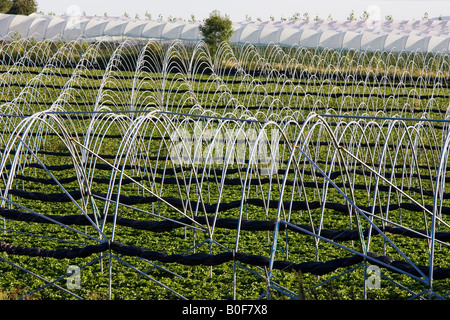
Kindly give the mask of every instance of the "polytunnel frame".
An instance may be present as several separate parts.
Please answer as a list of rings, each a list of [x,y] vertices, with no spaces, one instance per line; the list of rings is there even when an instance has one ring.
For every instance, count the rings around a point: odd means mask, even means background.
[[[131,136],[130,139],[134,140],[138,131],[141,126],[146,120],[150,120],[154,119],[154,115],[160,113],[164,114],[166,112],[162,112],[155,110],[144,116],[137,119],[139,125],[131,126],[124,138],[121,142],[124,146],[124,152],[118,153],[114,162],[114,164],[109,164],[114,170],[114,174],[112,175],[110,180],[111,182],[115,180],[115,174],[120,171],[119,184],[119,189],[123,175],[130,179],[130,177],[124,173],[124,165],[120,170],[120,166],[116,164],[120,161],[124,153],[127,159],[132,144],[129,139],[125,139],[127,136]],[[110,182],[110,185],[107,198],[105,198],[107,204],[111,203],[109,202],[115,203],[114,216],[115,220],[117,216],[117,211],[119,203],[118,198],[116,201],[112,200],[110,192],[112,190]],[[253,122],[260,123],[262,122],[255,119],[225,119],[234,122],[240,122],[244,123]],[[256,148],[261,137],[261,133],[260,132],[253,146],[251,155],[254,155]],[[212,233],[214,229],[214,224],[212,226],[211,230],[208,223],[208,227],[210,234],[210,244],[215,243],[221,245],[212,239]],[[232,252],[237,252],[237,246],[239,242],[239,227],[237,230],[236,245],[236,249]],[[119,261],[135,270],[137,270],[130,265],[114,255],[113,256]],[[222,183],[220,184],[219,199],[223,188],[223,182],[224,176],[222,176]],[[240,211],[240,216],[239,220],[243,219],[242,218],[242,213],[243,205],[241,202]],[[235,292],[236,286],[235,282],[233,282],[233,295],[235,298]],[[274,122],[263,122],[265,127],[269,124],[273,124],[278,125]],[[185,251],[189,251],[197,247],[203,243],[205,243],[205,241]],[[218,211],[218,205],[216,208],[216,212],[214,216],[214,222],[217,217]],[[98,155],[95,156],[107,163],[107,161],[103,159]],[[169,124],[174,124],[170,119],[166,117],[166,120],[169,120]],[[114,230],[115,222],[113,225],[112,237],[114,236]],[[236,269],[233,267],[233,278],[235,275]],[[204,116],[202,117],[207,117],[212,119],[216,119],[216,117]],[[151,193],[156,196],[158,195],[147,189],[147,191]],[[233,265],[238,265],[243,266],[235,261]],[[161,285],[166,287],[159,282],[153,279],[152,280]],[[246,176],[248,176],[248,170],[250,170],[250,167],[247,168]],[[178,211],[187,217],[187,215],[179,210]],[[208,151],[209,155],[213,144]],[[242,192],[245,192],[245,187],[243,187]],[[261,275],[257,274],[259,277],[265,277]],[[110,293],[111,295],[111,287],[109,287]],[[241,130],[243,125],[238,128]],[[111,276],[111,270],[110,268],[109,273]],[[168,289],[178,295],[179,295],[172,290]],[[227,165],[229,162],[229,156],[227,162]],[[119,197],[119,191],[116,196]],[[237,134],[234,139],[237,139]],[[105,217],[107,212],[104,212]],[[108,241],[113,241],[112,238]],[[216,136],[218,131],[216,129]],[[118,150],[122,149],[120,146]],[[91,153],[93,151],[87,150]],[[87,149],[84,145],[83,148]],[[111,261],[110,261],[110,267],[111,268]],[[173,129],[176,129],[175,125]],[[247,181],[247,178],[243,180]],[[110,283],[113,281],[110,279]],[[243,267],[248,270],[250,269]],[[194,222],[196,220],[191,220]],[[111,255],[110,256],[110,260],[111,260]],[[143,274],[142,272],[139,273]]]
[[[307,121],[310,120],[314,117],[317,117],[317,115],[315,116],[310,116],[309,119],[305,122],[309,122]],[[449,135],[447,138],[447,145],[448,145],[450,140],[449,139]],[[254,155],[255,149],[254,150],[255,146],[254,144],[253,149],[252,155]],[[335,142],[338,147],[339,145],[337,141],[336,140]],[[291,150],[293,151],[296,149],[294,148]],[[248,174],[248,170],[250,169],[247,169],[247,176]],[[342,148],[337,148],[337,150],[338,150]],[[266,123],[265,126],[269,124],[267,123]],[[247,179],[246,179],[243,181],[247,181]],[[122,168],[122,172],[123,174],[123,170]],[[331,136],[334,137],[334,135]],[[305,156],[306,158],[306,155]]]
[[[266,121],[259,121],[255,119],[229,119],[225,119],[236,123],[238,122],[247,123],[249,122],[264,123],[264,126],[266,126],[270,123]],[[255,153],[255,149],[258,145],[258,143],[261,137],[261,132],[252,147],[251,158]],[[236,244],[236,248],[232,251],[237,252],[237,248],[239,241],[239,236],[240,232],[239,227],[237,231]],[[249,166],[247,169],[245,181],[244,186],[242,190],[243,194],[245,191],[245,184],[246,184],[250,168]],[[219,200],[223,189],[223,182],[224,176],[222,176],[222,180],[220,184],[219,193]],[[242,218],[243,203],[241,201],[239,220],[243,219]],[[198,117],[203,117],[217,119],[217,117],[213,117],[204,115],[198,115]],[[228,165],[231,154],[229,154],[228,158],[225,164],[225,168]],[[218,214],[218,207],[216,207],[216,211],[214,215],[214,219],[216,219]],[[210,144],[210,149],[208,149],[208,154],[210,154],[212,149],[211,149],[213,144]],[[211,245],[213,242],[216,243],[211,237],[209,241]],[[235,295],[235,283],[233,286],[234,297]],[[217,135],[218,130],[216,128],[216,133],[213,141]],[[214,227],[214,223],[211,231],[209,232],[213,232]],[[239,130],[242,130],[243,124],[239,128]],[[276,124],[274,121],[269,124]],[[238,135],[236,135],[234,139],[237,139]],[[118,202],[116,200],[116,209]],[[240,199],[244,199],[243,195]],[[169,112],[160,112],[163,113],[167,113]],[[177,114],[175,113],[169,113],[171,114]],[[212,236],[212,233],[209,235]],[[235,262],[236,264],[240,264]],[[197,247],[198,245],[194,246]],[[196,115],[190,115],[195,116]],[[224,122],[223,121],[222,126]],[[157,113],[159,112],[154,112]],[[203,182],[203,177],[202,180]]]
[[[282,199],[286,184],[286,181],[287,173],[283,180],[280,192],[280,198],[276,220],[276,224],[274,232],[271,254],[271,259],[268,276],[269,282],[273,276],[272,271],[274,256],[277,250],[276,248],[278,240],[279,224],[282,222],[288,226],[292,227],[313,236],[315,241],[316,253],[316,257],[317,259],[319,254],[317,245],[319,239],[324,239],[328,242],[335,244],[340,247],[344,247],[342,245],[338,244],[331,240],[320,236],[321,222],[318,229],[319,235],[315,233],[313,224],[311,227],[313,232],[307,230],[293,224],[288,221],[281,219],[280,215],[280,211],[283,206],[281,199]],[[286,171],[288,171],[292,162],[293,155],[296,149],[301,147],[298,146],[298,140],[302,135],[304,129],[312,117],[316,117],[318,115],[314,115],[307,118],[304,122],[291,149],[292,150],[288,160]],[[352,267],[351,269],[344,271],[338,275],[331,277],[333,279],[345,274],[357,268],[358,267]],[[312,160],[304,154],[307,159],[325,176],[327,174],[320,170],[313,160]],[[312,130],[308,130],[308,134],[303,144],[307,144],[311,135]],[[308,205],[308,201],[305,194],[306,204],[308,208],[308,214],[312,223],[311,213]],[[325,202],[321,205],[320,221],[322,221],[324,206]],[[294,162],[296,169],[296,173],[300,171],[297,162]],[[328,280],[314,287],[318,287],[330,281]],[[301,178],[302,190],[305,190],[302,179]],[[362,237],[360,239],[360,243],[364,249]],[[320,130],[322,127],[316,123],[312,126],[319,126]],[[327,193],[326,189],[323,194],[324,198]],[[331,171],[333,166],[329,166]],[[337,155],[335,151],[333,155]],[[325,184],[328,185],[328,180]],[[349,177],[346,178],[350,181]],[[348,176],[348,171],[346,171],[346,172]],[[290,216],[290,210],[289,212],[289,218]],[[358,221],[358,226],[360,225]]]
[[[278,129],[282,129],[277,122],[269,120],[265,121],[258,120],[255,118],[248,118],[244,119],[240,118],[225,118],[221,125],[222,126],[228,121],[238,126],[238,130],[234,136],[232,143],[233,147],[235,145],[239,137],[239,132],[243,132],[244,125],[247,123],[253,123],[262,124],[262,126],[258,132],[253,144],[249,145],[250,148],[249,153],[248,165],[243,179],[241,197],[238,216],[238,222],[236,232],[236,237],[234,249],[232,249],[233,254],[238,253],[239,242],[241,230],[241,223],[243,219],[243,210],[245,206],[244,200],[246,197],[245,193],[247,192],[246,187],[249,180],[250,172],[254,172],[251,163],[255,163],[254,157],[258,150],[260,141],[262,141],[265,127],[272,125]],[[233,287],[233,299],[236,299],[236,277],[237,271],[236,266],[239,266],[261,278],[267,283],[267,289],[271,288],[289,296],[293,297],[295,294],[289,292],[289,290],[272,280],[270,284],[268,283],[269,277],[266,269],[264,274],[260,274],[244,266],[240,263],[236,261],[233,261],[233,273],[232,277]],[[219,200],[214,215],[214,220],[213,229],[218,215],[218,207],[223,190],[225,175],[222,175],[218,196]],[[225,155],[224,172],[227,168],[233,155],[227,151]],[[281,133],[289,144],[290,145],[283,129]],[[208,151],[208,155],[212,152],[212,144]],[[213,140],[215,139],[219,130],[217,129]],[[267,293],[263,293],[260,298],[264,297]],[[256,170],[256,174],[259,175],[259,170]],[[244,134],[246,141],[248,136]],[[271,154],[273,150],[271,145]],[[241,123],[241,125],[236,124]]]
[[[126,160],[130,154],[131,142],[135,140],[141,125],[150,119],[151,122],[154,118],[154,114],[160,113],[158,110],[154,110],[144,116],[135,119],[135,126],[130,126],[120,144],[118,149],[123,151],[117,153],[113,164],[110,163],[99,155],[76,141],[72,140],[86,151],[92,153],[95,157],[109,165],[113,169],[113,173],[110,178],[110,182],[106,198],[100,198],[105,201],[104,214],[104,221],[103,225],[105,225],[108,207],[110,203],[114,203],[113,224],[110,238],[107,238],[109,242],[114,240],[115,231],[119,202],[120,193],[121,192],[117,192],[117,200],[112,200],[112,189],[117,173],[119,173],[118,185],[119,191],[121,187],[123,177],[128,178],[161,201],[168,205],[173,209],[192,221],[195,224],[202,226],[183,212],[166,201],[161,197],[146,187],[124,172],[125,168],[125,164],[121,166],[119,163],[123,156],[126,162]],[[108,287],[109,296],[111,299],[112,293],[112,258],[129,267],[148,279],[165,288],[179,297],[183,299],[187,299],[179,293],[165,285],[161,282],[151,277],[145,272],[138,269],[110,252],[109,257],[108,272],[109,276]],[[121,205],[134,210],[144,212],[144,211],[127,205],[121,204]],[[147,261],[149,263],[167,272],[165,269],[157,265]],[[145,211],[146,214],[154,215],[149,212]],[[157,215],[160,217],[170,220],[171,219]],[[192,229],[197,227],[188,226]]]
[[[298,150],[321,174],[347,201],[353,207],[357,217],[360,215],[370,224],[370,230],[374,229],[396,250],[409,262],[424,279],[377,260],[369,255],[365,252],[362,253],[346,247],[338,243],[281,219],[282,202],[280,201],[278,206],[276,222],[273,239],[268,277],[270,282],[273,275],[273,267],[281,222],[293,228],[337,246],[364,258],[364,262],[368,260],[375,262],[395,272],[398,272],[418,281],[428,285],[428,289],[417,294],[412,298],[418,297],[427,292],[429,297],[435,296],[442,297],[433,291],[433,269],[435,238],[435,231],[437,215],[437,207],[438,193],[436,192],[434,197],[433,212],[431,212],[382,176],[368,166],[366,168],[374,173],[398,191],[421,207],[424,211],[428,211],[432,217],[430,234],[431,250],[429,254],[429,275],[425,274],[390,240],[380,228],[373,223],[371,217],[374,217],[369,212],[365,213],[333,182],[302,149],[298,144],[299,134],[296,140],[288,161],[288,169],[292,162],[294,151]],[[337,150],[340,158],[344,157],[342,151],[360,161],[359,159],[353,156],[350,152],[340,145],[328,124],[324,119],[322,115],[316,114],[311,114],[304,122],[303,127],[313,119],[318,119],[323,122],[324,126],[332,138],[336,150]],[[450,133],[448,133],[445,142],[440,159],[438,179],[436,182],[436,190],[439,186],[439,183],[443,183],[440,175],[445,175],[445,169],[450,148]],[[280,193],[280,200],[283,196],[286,183],[286,177],[285,175]],[[365,262],[364,277],[366,277],[367,266]],[[358,219],[358,227],[361,233],[360,223]],[[403,121],[399,120],[400,124]],[[371,233],[369,231],[369,238]],[[347,273],[343,272],[341,275]]]
[[[425,213],[431,214],[432,218],[432,223],[431,232],[429,232],[425,231],[427,235],[428,247],[431,247],[430,243],[432,243],[433,248],[436,241],[434,240],[435,230],[435,222],[437,214],[435,210],[432,212],[425,207],[424,203],[420,204],[416,201],[409,197],[410,200],[414,201],[416,205],[420,206],[424,211],[425,227],[426,225],[426,218]],[[407,130],[411,128],[405,125],[404,121],[412,119],[402,119],[390,118],[394,121],[389,124],[389,132],[397,122],[403,125],[406,130],[402,134],[403,138],[406,134],[409,140],[412,144],[412,139],[409,131]],[[433,279],[432,277],[433,265],[432,261],[434,257],[433,251],[429,254],[430,268],[429,277],[425,276],[422,272],[420,272],[428,282],[429,286],[429,292],[430,298],[432,293],[435,294],[432,290],[432,283]],[[341,146],[340,148],[353,157],[357,159],[355,156],[350,154],[346,149]],[[398,190],[395,184],[389,183],[391,189],[393,187]],[[386,180],[379,172],[377,175],[377,180],[380,176],[384,180]],[[419,174],[419,182],[420,190],[422,191],[421,183],[421,179]],[[449,225],[440,219],[437,219],[448,227]],[[437,196],[436,187],[433,191],[435,197]],[[414,162],[418,167],[418,162],[415,156]],[[421,119],[415,119],[419,121],[427,122],[427,120]],[[417,127],[414,126],[411,130],[417,131]],[[401,148],[396,148],[396,155],[400,149]],[[383,148],[385,149],[388,145],[386,143]],[[379,185],[377,182],[376,187],[378,190]],[[406,195],[405,193],[401,192],[402,195]],[[428,164],[428,170],[431,170]],[[411,149],[412,153],[415,150]],[[422,202],[423,200],[423,192],[422,195]],[[383,163],[381,160],[379,164]],[[389,193],[390,198],[391,193]],[[417,295],[418,296],[424,292]],[[369,227],[372,228],[372,225]],[[374,202],[373,208],[375,204]],[[431,233],[431,237],[429,234]],[[431,171],[430,176],[431,178]]]
[[[32,156],[45,171],[71,201],[80,211],[100,235],[104,235],[98,227],[97,222],[92,221],[85,211],[62,185],[54,175],[50,171],[23,139],[24,135],[22,131],[26,133],[30,130],[32,125],[36,122],[40,122],[48,124],[45,118],[47,116],[53,119],[57,125],[58,129],[62,130],[62,137],[53,126],[49,125],[45,127],[53,129],[57,135],[69,150],[71,137],[66,133],[64,125],[59,125],[58,116],[51,112],[45,111],[40,113],[36,113],[29,117],[24,118],[15,130],[23,135],[15,134],[11,136],[7,145],[9,149],[3,158],[0,167],[4,168],[6,159],[17,140],[18,146],[11,166],[17,166],[17,156],[21,154],[22,146]],[[52,286],[69,294],[80,300],[81,297],[69,290],[64,288],[56,283],[67,277],[71,276],[74,272],[68,272],[54,280],[50,281],[33,272],[2,257],[0,257],[1,260],[44,282],[46,284],[27,293],[22,298],[24,298],[49,286]],[[11,206],[16,206],[27,211],[36,216],[44,219],[50,222],[81,235],[94,241],[100,242],[100,240],[84,232],[84,233],[65,224],[59,222],[38,212],[21,205],[11,200],[6,198],[7,194],[1,194],[2,207],[7,201]],[[77,176],[78,183],[82,186],[82,181],[87,181],[82,170],[76,170],[74,171],[82,176]],[[101,257],[97,257],[79,268],[82,269],[89,266],[102,259]],[[14,177],[15,169],[8,177],[7,185],[12,183]],[[77,159],[74,157],[75,153],[71,152],[75,169],[79,168]],[[33,235],[51,240],[62,241],[66,240],[50,238],[44,235]],[[4,189],[9,191],[9,188]],[[65,139],[62,138],[66,135]]]
[[[41,161],[37,155],[31,149],[23,139],[24,136],[28,136],[28,132],[31,130],[31,126],[37,121],[39,121],[48,124],[43,117],[49,116],[51,118],[58,124],[58,128],[62,130],[62,134],[66,139],[62,139],[58,132],[54,131],[64,144],[70,150],[69,146],[71,145],[66,142],[72,139],[65,129],[64,125],[59,125],[58,119],[59,118],[45,111],[40,113],[36,113],[31,116],[26,118],[15,128],[14,132],[22,132],[22,135],[15,133],[11,136],[7,144],[6,152],[4,154],[5,156],[0,164],[0,168],[4,169],[7,156],[10,153],[17,139],[19,142],[19,146],[23,145],[34,159],[35,158],[42,167],[55,181],[84,214],[88,220],[92,222],[83,209],[79,207],[77,203],[51,173]],[[87,179],[82,173],[80,166],[77,166],[78,162],[76,158],[72,157],[73,162],[75,165],[75,172],[80,175],[77,179],[81,187],[83,180]],[[12,166],[12,170],[17,166],[17,158],[21,153],[21,147],[16,150]],[[6,190],[8,190],[14,177],[14,174],[8,176],[8,180],[6,184]],[[54,129],[52,126],[48,125],[47,127]],[[8,200],[2,195],[3,200]],[[72,156],[76,154],[71,151]],[[10,171],[15,172],[15,170]]]

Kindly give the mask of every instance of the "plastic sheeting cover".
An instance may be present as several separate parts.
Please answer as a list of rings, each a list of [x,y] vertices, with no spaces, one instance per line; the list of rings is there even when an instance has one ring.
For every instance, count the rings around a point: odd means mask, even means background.
[[[401,51],[414,52],[449,53],[450,40],[450,20],[421,20],[417,21],[303,21],[233,22],[234,33],[230,40],[232,44],[245,43],[259,45],[277,44],[283,46],[297,46],[311,48],[323,48],[371,51],[383,50],[396,52]],[[24,38],[33,36],[36,40],[51,39],[71,41],[75,40],[94,41],[101,39],[116,39],[133,38],[145,40],[150,39],[180,40],[196,42],[202,39],[199,29],[200,22],[168,21],[142,20],[119,17],[53,16],[34,14],[29,16],[0,14],[0,37],[5,38],[17,34]]]

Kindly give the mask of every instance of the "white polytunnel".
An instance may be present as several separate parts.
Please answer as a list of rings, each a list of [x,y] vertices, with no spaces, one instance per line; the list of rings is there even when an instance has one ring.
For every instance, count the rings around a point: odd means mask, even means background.
[[[418,52],[424,51],[424,48],[427,48],[430,38],[430,36],[429,36],[410,35],[407,39],[405,46],[406,51],[411,52],[419,51]]]
[[[64,18],[60,17],[52,17],[47,25],[46,29],[44,31],[43,38],[46,39],[59,38],[63,37],[64,31],[66,29],[68,20]],[[19,34],[23,37],[22,34],[22,30]],[[23,30],[24,34],[26,30]]]
[[[14,18],[16,16],[4,14],[0,14],[0,35],[8,35],[11,31],[9,27],[10,23]]]
[[[396,52],[403,51],[401,50],[406,47],[405,46],[408,36],[399,34],[389,34],[385,39],[384,51],[385,50],[391,52]]]
[[[103,34],[92,35],[93,39],[100,36],[113,37],[119,37],[124,35],[124,31],[126,27],[129,22],[128,21],[120,20],[109,20],[111,21],[106,21],[106,24],[104,29],[103,30]],[[91,37],[87,37],[88,40]]]
[[[320,37],[319,42],[319,46],[323,47],[332,48],[338,48],[336,47],[342,48],[342,43],[343,37],[345,33],[331,30],[325,30],[327,31],[323,31]]]
[[[380,51],[384,50],[384,48],[385,40],[387,36],[387,34],[382,34],[364,33],[361,38],[361,42],[360,47],[362,51]]]
[[[69,20],[68,24],[64,30],[64,38],[72,39],[76,39],[86,35],[88,30],[85,29],[89,27],[90,23],[91,25],[91,20],[87,19],[82,20],[80,19],[74,19],[70,21]]]
[[[85,27],[83,35],[88,38],[94,38],[103,35],[105,30],[109,25],[108,21],[105,21],[101,19],[97,19],[95,18],[91,20],[90,20]],[[123,33],[121,29],[117,32],[119,33]],[[111,32],[111,29],[108,31]]]
[[[230,43],[238,43],[242,32],[245,28],[245,26],[237,25],[236,24],[232,27],[234,28],[234,32],[230,39]]]
[[[278,44],[283,45],[290,46],[294,46],[299,44],[300,42],[300,37],[304,31],[303,30],[299,30],[291,27],[286,27],[288,28],[281,28],[281,31]]]
[[[342,41],[342,48],[348,50],[355,50],[361,47],[361,42],[362,34],[352,31],[347,31],[349,32],[345,32]]]
[[[262,28],[257,28],[259,27],[252,24],[251,24],[244,27],[240,35],[239,42],[250,43],[255,44],[259,44],[260,39],[260,35]]]
[[[154,21],[149,21],[144,27],[142,31],[141,37],[143,38],[152,39],[157,39],[161,38],[162,32],[165,26],[165,24],[161,24],[160,22]]]
[[[17,16],[9,22],[9,31],[16,32],[22,34],[26,37],[28,36],[28,31],[31,25],[34,20],[32,17],[24,16]]]
[[[367,51],[416,52],[424,52],[449,54],[450,22],[446,20],[396,21],[398,20],[374,21],[355,20],[353,21],[276,21],[254,22],[233,22],[234,32],[229,42],[233,44],[251,44],[260,45],[277,44],[281,46],[296,46],[308,48],[324,48]],[[56,16],[35,14],[28,16],[19,15],[0,14],[0,37],[7,39],[14,35],[18,35],[23,38],[32,37],[38,40],[56,40],[63,39],[69,41],[77,40],[82,41],[97,41],[103,39],[119,39],[132,38],[140,40],[157,39],[196,42],[203,38],[199,30],[200,22],[146,20],[121,17]]]
[[[311,29],[305,29],[300,36],[299,46],[310,48],[315,48],[319,46],[319,43],[321,35],[322,35],[323,31],[319,31]]]
[[[264,44],[279,43],[281,31],[282,29],[271,26],[266,25],[261,30],[259,42],[262,44]]]
[[[136,38],[140,38],[142,35],[143,30],[146,24],[146,22],[144,21],[135,21],[137,22],[128,23],[125,28],[124,31],[124,35],[127,37]]]
[[[200,40],[201,38],[198,26],[199,25],[191,23],[184,25],[180,37],[181,40],[190,40],[195,39]]]
[[[167,22],[164,27],[162,31],[161,38],[169,40],[176,39],[180,39],[181,33],[184,26],[184,23],[176,22]]]
[[[32,37],[35,35],[41,35],[45,33],[45,30],[49,21],[46,19],[33,19],[33,21],[29,27],[28,30],[28,37]],[[0,26],[2,23],[3,22],[0,22]]]
[[[429,41],[428,43],[428,47],[430,51],[435,52],[448,52],[448,50],[450,43],[450,39],[448,38],[437,36],[431,36]]]

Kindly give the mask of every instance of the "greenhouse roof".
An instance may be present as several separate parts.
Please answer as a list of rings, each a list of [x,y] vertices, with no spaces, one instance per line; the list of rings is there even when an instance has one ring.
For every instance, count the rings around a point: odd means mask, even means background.
[[[368,21],[356,20],[354,21],[299,21],[237,22],[233,23],[234,33],[230,40],[232,44],[246,43],[258,45],[278,44],[284,46],[298,46],[310,48],[320,47],[324,48],[375,51],[379,50],[416,52],[449,53],[450,49],[450,20],[387,21]],[[71,41],[75,40],[96,41],[101,39],[118,40],[128,38],[144,40],[150,39],[179,40],[195,42],[201,40],[202,36],[199,31],[200,22],[170,21],[162,21],[135,19],[120,17],[52,16],[33,14],[29,16],[18,15],[0,14],[0,36],[4,38],[17,34],[24,38],[32,37],[38,40],[46,39]]]

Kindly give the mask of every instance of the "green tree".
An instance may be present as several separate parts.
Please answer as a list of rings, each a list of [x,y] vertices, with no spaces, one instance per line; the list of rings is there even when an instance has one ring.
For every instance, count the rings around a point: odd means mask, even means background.
[[[300,20],[300,18],[301,14],[299,12],[295,12],[291,18],[288,19],[291,21],[296,21]]]
[[[37,11],[37,4],[35,0],[12,0],[12,5],[9,11],[7,12],[10,14],[24,15],[28,15]]]
[[[215,10],[205,19],[203,24],[199,26],[200,31],[203,36],[203,39],[208,46],[214,55],[217,48],[221,42],[228,42],[232,35],[234,31],[232,27],[232,22],[227,15],[221,16],[219,11]]]
[[[347,20],[351,21],[355,20],[355,14],[353,9],[347,18]]]
[[[361,18],[361,20],[365,20],[366,22],[368,20],[370,16],[368,12],[365,10],[362,15]]]
[[[10,0],[0,0],[0,13],[8,13],[8,12],[12,6],[12,1]]]

